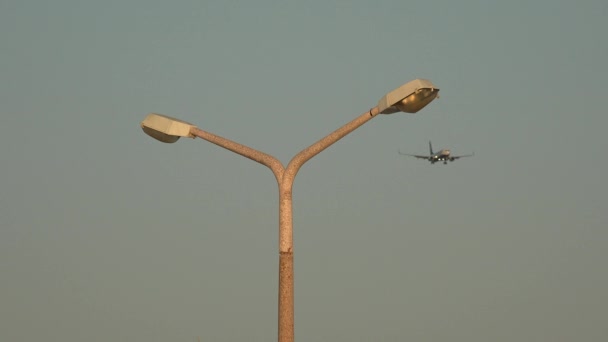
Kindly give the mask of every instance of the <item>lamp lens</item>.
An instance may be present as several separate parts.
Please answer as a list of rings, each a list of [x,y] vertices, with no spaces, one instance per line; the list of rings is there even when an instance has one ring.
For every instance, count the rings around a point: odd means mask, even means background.
[[[437,97],[439,89],[423,88],[418,90],[404,99],[400,102],[395,105],[399,110],[408,113],[416,113],[427,105],[433,100]]]

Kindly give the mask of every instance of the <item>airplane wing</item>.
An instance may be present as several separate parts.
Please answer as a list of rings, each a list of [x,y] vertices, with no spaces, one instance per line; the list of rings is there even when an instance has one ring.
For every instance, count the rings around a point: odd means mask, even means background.
[[[428,161],[429,157],[430,156],[425,155],[421,155],[407,154],[400,152],[400,150],[398,150],[398,153],[401,155],[410,156],[422,159],[427,159]]]
[[[454,160],[465,157],[469,157],[474,156],[474,151],[472,154],[457,156],[452,156],[451,155],[450,160]]]

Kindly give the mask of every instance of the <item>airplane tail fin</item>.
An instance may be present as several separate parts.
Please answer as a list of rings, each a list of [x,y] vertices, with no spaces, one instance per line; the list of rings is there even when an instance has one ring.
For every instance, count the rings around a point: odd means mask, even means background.
[[[433,151],[431,141],[429,141],[430,156],[431,155],[433,155]]]

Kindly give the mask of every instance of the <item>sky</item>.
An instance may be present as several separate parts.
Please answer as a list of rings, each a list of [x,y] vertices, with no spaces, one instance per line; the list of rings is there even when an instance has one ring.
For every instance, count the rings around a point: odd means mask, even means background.
[[[440,97],[416,114],[379,115],[305,164],[296,178],[294,189],[295,328],[296,341],[601,341],[608,335],[608,213],[606,110],[608,1],[472,1],[307,1],[1,0],[0,13],[0,341],[122,342],[269,341],[277,339],[278,241],[278,191],[273,174],[263,166],[198,138],[165,145],[146,136],[138,125],[149,112],[163,113],[193,123],[202,129],[271,154],[286,164],[301,150],[374,106],[384,94],[413,79],[426,78],[440,88]],[[450,148],[453,154],[476,154],[443,166],[396,153],[427,154],[429,140],[435,149]]]

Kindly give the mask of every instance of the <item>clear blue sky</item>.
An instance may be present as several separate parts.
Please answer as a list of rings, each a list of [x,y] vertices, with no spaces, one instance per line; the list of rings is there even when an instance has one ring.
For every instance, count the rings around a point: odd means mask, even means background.
[[[608,258],[607,111],[608,1],[383,1],[201,1],[187,0],[0,1],[0,341],[122,342],[201,341],[275,341],[277,328],[278,214],[277,188],[272,173],[262,166],[199,139],[164,145],[145,136],[138,125],[149,111],[178,117],[207,130],[274,155],[285,163],[297,152],[375,105],[385,93],[414,78],[430,78],[441,90],[441,97],[416,115],[402,114],[377,117],[306,164],[297,177],[294,190],[296,337],[297,341],[449,341],[453,342],[600,341],[608,335]],[[445,166],[400,156],[396,152],[426,153],[428,140],[457,154],[475,152],[475,156]]]

